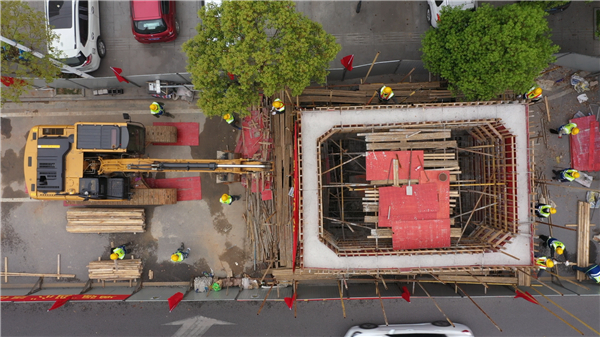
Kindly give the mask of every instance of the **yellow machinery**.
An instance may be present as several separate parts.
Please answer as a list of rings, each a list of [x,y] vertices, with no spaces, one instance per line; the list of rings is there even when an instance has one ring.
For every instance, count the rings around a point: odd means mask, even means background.
[[[160,195],[168,189],[149,189],[143,181],[144,172],[210,172],[232,174],[239,174],[271,170],[270,163],[231,158],[233,156],[226,154],[217,160],[191,159],[153,159],[144,157],[146,143],[162,141],[159,139],[147,139],[161,133],[139,123],[127,123],[78,123],[71,125],[35,126],[30,130],[27,140],[24,159],[24,170],[26,185],[31,198],[45,200],[61,200],[85,202],[92,204],[115,202],[122,204],[160,204],[169,203]],[[143,201],[136,194],[143,195]],[[144,193],[138,193],[142,188]]]

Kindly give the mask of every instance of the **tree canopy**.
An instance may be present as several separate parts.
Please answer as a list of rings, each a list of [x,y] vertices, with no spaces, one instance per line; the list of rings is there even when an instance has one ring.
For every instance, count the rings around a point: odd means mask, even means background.
[[[40,78],[50,83],[60,75],[60,69],[52,64],[50,57],[57,58],[57,52],[51,46],[44,58],[37,58],[30,53],[22,51],[2,41],[1,56],[1,76],[15,78],[11,86],[2,86],[2,104],[8,100],[20,102],[19,98],[22,93],[32,88],[33,78]],[[44,53],[52,40],[58,38],[46,24],[44,13],[31,8],[27,3],[20,1],[2,1],[0,15],[0,31],[1,35],[35,51]]]
[[[553,45],[549,37],[550,30],[543,10],[532,6],[506,5],[496,8],[488,4],[483,4],[474,11],[466,11],[459,8],[443,8],[438,29],[428,29],[422,43],[423,60],[427,70],[448,80],[452,91],[464,93],[468,100],[485,100],[490,99],[508,90],[513,90],[518,93],[526,92],[534,83],[535,78],[554,60],[553,54],[559,50],[559,46]]]
[[[289,1],[225,1],[219,6],[208,3],[198,12],[200,22],[197,27],[197,35],[183,44],[183,48],[188,58],[187,70],[192,74],[192,79],[195,89],[199,91],[198,105],[207,116],[223,115],[227,113],[236,112],[246,116],[248,107],[259,102],[259,92],[269,96],[286,87],[290,89],[292,95],[298,95],[313,81],[320,83],[325,82],[329,62],[334,59],[341,47],[335,42],[335,37],[325,32],[320,24],[310,20],[301,13],[296,11],[294,3]]]

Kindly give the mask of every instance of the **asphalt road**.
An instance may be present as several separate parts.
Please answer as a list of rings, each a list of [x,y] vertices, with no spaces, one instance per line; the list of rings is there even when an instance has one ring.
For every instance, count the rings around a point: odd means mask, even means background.
[[[166,302],[152,303],[67,303],[64,307],[46,313],[51,304],[2,304],[1,336],[217,336],[341,336],[352,326],[367,322],[381,324],[385,322],[379,301],[366,301],[354,300],[345,302],[347,318],[343,318],[342,307],[338,301],[299,302],[297,306],[297,319],[282,301],[266,303],[260,315],[256,315],[262,302],[183,302],[170,314]],[[499,331],[467,298],[437,298],[437,302],[453,321],[465,324],[473,330],[476,336],[578,336],[577,332],[542,308],[521,299],[488,297],[474,299],[503,331]],[[389,323],[412,323],[444,320],[443,316],[429,299],[421,298],[408,303],[401,300],[384,300],[385,310]],[[595,329],[600,331],[600,304],[597,297],[583,296],[553,296],[551,299]],[[541,303],[587,335],[595,335],[592,331],[545,300],[540,299]]]

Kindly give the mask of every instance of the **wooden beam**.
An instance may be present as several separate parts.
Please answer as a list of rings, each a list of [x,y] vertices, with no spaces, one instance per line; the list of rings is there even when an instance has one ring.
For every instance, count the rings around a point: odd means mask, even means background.
[[[474,300],[456,283],[455,282],[455,286],[462,291],[480,311],[493,323],[500,332],[502,332],[502,330],[492,319]]]
[[[531,288],[535,291],[540,295],[553,304],[571,316],[598,335],[600,335],[600,332],[599,332],[578,318],[562,307],[536,289],[535,288]]]
[[[425,286],[422,286],[420,282],[416,282],[420,287],[433,302],[434,304],[437,308],[444,316],[449,323],[454,327],[456,326],[454,324],[445,313],[439,306],[435,300],[424,287]]]
[[[406,142],[376,143],[367,143],[367,150],[406,150],[411,148],[414,149],[440,149],[453,148],[457,147],[457,141],[432,141],[430,142]]]
[[[54,277],[71,278],[75,278],[75,274],[60,274],[40,273],[28,273],[8,272],[1,272],[1,276],[5,276],[5,281],[7,276],[11,276],[32,277]]]

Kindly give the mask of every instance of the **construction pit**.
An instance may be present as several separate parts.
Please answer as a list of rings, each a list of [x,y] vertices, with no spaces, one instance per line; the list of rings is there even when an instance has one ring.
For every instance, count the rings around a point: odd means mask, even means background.
[[[501,104],[491,102],[475,104],[456,103],[427,105],[325,108],[299,112],[298,142],[300,202],[297,265],[302,269],[296,274],[348,277],[355,275],[401,275],[434,274],[442,280],[475,281],[495,276],[498,283],[527,284],[527,272],[518,274],[516,268],[532,266],[533,248],[530,197],[533,156],[528,141],[528,106],[524,104]]]

